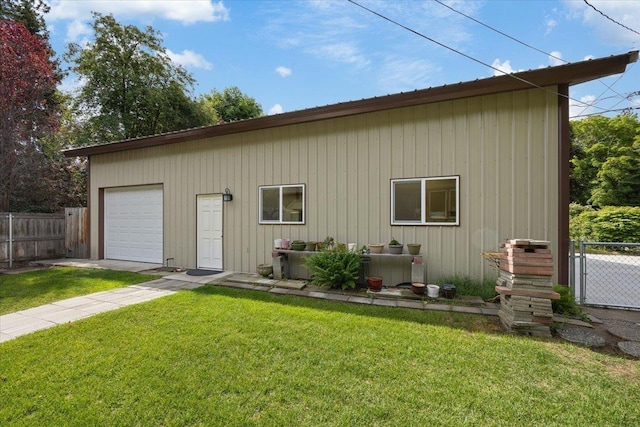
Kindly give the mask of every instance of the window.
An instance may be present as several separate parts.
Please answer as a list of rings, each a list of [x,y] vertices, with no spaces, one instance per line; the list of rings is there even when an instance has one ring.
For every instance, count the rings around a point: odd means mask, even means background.
[[[304,224],[305,218],[304,214],[305,204],[305,187],[302,183],[297,185],[265,186],[259,187],[259,224]]]
[[[391,225],[459,225],[459,197],[459,176],[450,176],[446,177],[428,178],[391,179]]]

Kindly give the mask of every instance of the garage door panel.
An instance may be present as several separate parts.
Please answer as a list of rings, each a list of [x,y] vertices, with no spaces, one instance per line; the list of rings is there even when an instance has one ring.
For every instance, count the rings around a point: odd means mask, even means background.
[[[163,191],[161,185],[152,187],[130,187],[105,190],[105,258],[146,262],[163,263]]]

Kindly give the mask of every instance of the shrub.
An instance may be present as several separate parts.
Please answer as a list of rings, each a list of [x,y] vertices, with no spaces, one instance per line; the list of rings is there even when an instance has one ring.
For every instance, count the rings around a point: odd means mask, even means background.
[[[586,210],[571,218],[570,227],[570,238],[573,240],[580,240],[598,242],[640,242],[640,207],[617,207],[609,206],[596,211],[592,210]]]
[[[569,206],[569,214],[570,218],[572,218],[576,217],[580,214],[587,211],[594,211],[593,207],[589,205],[582,205],[578,203],[572,202]]]
[[[576,304],[575,299],[570,292],[570,288],[558,284],[554,286],[553,290],[561,295],[559,300],[552,300],[552,308],[554,313],[556,313],[571,316],[582,316],[582,308]]]
[[[356,251],[349,251],[342,245],[338,245],[336,249],[330,250],[324,249],[306,258],[304,265],[312,274],[312,283],[321,286],[326,285],[330,285],[335,288],[348,289],[352,289],[356,287],[356,281],[359,275],[361,257]]]

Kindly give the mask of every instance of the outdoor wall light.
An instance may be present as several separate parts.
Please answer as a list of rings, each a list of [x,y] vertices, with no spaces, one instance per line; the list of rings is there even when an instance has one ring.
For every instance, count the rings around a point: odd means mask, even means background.
[[[233,200],[233,196],[230,192],[229,188],[225,188],[223,195],[223,200],[224,202],[228,202]]]

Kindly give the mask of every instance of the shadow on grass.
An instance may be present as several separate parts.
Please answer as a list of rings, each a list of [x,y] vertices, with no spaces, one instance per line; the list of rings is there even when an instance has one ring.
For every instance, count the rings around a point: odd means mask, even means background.
[[[409,322],[425,325],[448,327],[473,332],[483,332],[495,334],[500,334],[504,332],[497,317],[447,311],[414,309],[398,307],[390,307],[346,302],[290,295],[273,294],[266,291],[258,291],[234,288],[217,285],[209,285],[191,290],[191,292],[205,295],[216,295],[253,301],[327,311],[359,316],[363,316]]]

